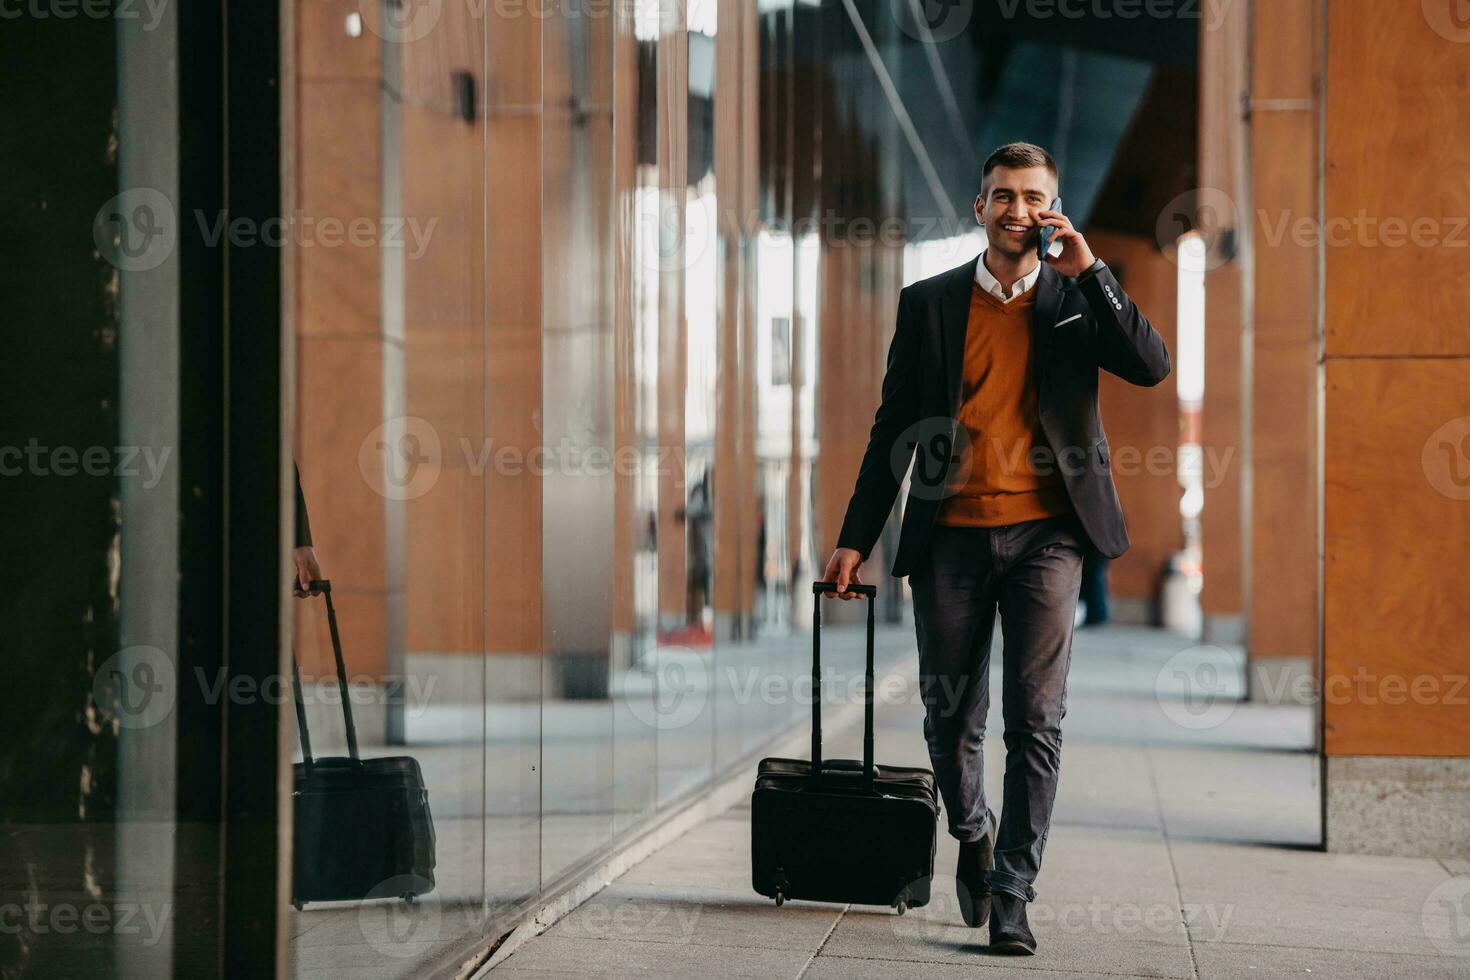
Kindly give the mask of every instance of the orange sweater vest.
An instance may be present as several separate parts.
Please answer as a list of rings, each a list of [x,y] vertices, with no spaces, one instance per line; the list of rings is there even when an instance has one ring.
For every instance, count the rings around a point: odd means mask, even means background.
[[[958,419],[969,437],[967,446],[961,433],[957,433],[960,462],[953,464],[937,517],[938,523],[952,526],[995,527],[1074,512],[1061,475],[1048,451],[1043,467],[1031,464],[1032,447],[1048,447],[1038,416],[1031,331],[1037,289],[1035,285],[1007,304],[974,283],[972,291],[963,356],[963,379]]]

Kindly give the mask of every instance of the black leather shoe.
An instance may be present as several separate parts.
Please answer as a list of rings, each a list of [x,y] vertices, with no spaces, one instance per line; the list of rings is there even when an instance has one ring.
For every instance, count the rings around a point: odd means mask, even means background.
[[[990,952],[1023,955],[1034,955],[1036,948],[1036,941],[1029,928],[1026,912],[1026,902],[1020,898],[1007,893],[997,892],[992,895],[992,915],[990,921]]]
[[[993,868],[994,848],[997,834],[996,822],[993,812],[987,809],[988,825],[986,835],[977,841],[960,843],[956,874],[956,891],[962,919],[969,927],[979,927],[985,925],[990,915],[991,907],[991,894],[986,878],[987,872]]]

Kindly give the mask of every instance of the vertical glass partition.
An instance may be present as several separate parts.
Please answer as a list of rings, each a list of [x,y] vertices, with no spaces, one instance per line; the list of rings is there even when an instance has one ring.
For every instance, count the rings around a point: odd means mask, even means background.
[[[759,752],[808,716],[809,582],[831,544],[833,517],[817,514],[819,330],[824,249],[814,233],[793,228],[793,215],[818,210],[819,69],[798,63],[797,23],[815,39],[827,21],[790,5],[710,0],[538,8],[514,4],[385,4],[381,7],[296,4],[292,194],[303,217],[379,231],[288,253],[295,282],[296,446],[317,558],[332,583],[363,757],[413,757],[423,772],[437,843],[432,885],[408,905],[388,879],[367,900],[308,901],[291,915],[293,971],[301,976],[344,963],[403,977],[499,936],[531,908],[718,780],[743,777]],[[313,750],[321,757],[346,753],[323,599],[291,604]]]

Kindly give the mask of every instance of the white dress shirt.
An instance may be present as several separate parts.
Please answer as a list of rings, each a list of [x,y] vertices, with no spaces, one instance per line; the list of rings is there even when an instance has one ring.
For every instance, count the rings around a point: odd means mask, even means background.
[[[1015,282],[1009,297],[1000,282],[992,275],[986,266],[983,252],[977,262],[975,279],[985,291],[995,296],[1004,303],[1008,303],[1032,287],[1038,279],[1041,265],[1039,261],[1030,273]]]

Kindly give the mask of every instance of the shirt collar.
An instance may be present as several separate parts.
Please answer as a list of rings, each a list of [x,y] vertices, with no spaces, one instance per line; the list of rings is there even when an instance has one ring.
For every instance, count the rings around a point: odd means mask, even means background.
[[[995,296],[1003,302],[1008,303],[1030,289],[1037,281],[1041,266],[1039,261],[1031,272],[1016,282],[1011,295],[1007,296],[1001,284],[990,272],[986,266],[983,251],[976,263],[975,281],[987,292]]]

